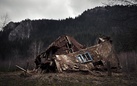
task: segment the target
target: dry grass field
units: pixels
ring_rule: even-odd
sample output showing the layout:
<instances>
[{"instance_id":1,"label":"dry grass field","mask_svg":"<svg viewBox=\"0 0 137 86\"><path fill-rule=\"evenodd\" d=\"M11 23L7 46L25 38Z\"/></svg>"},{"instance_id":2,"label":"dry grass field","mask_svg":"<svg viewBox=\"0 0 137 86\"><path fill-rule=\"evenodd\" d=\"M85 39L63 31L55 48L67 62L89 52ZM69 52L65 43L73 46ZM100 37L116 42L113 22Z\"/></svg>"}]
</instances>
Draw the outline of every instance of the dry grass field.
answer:
<instances>
[{"instance_id":1,"label":"dry grass field","mask_svg":"<svg viewBox=\"0 0 137 86\"><path fill-rule=\"evenodd\" d=\"M137 74L134 73L133 75L131 74L114 73L113 74L111 77L107 76L107 73L103 72L100 76L100 74L96 76L94 75L82 73L55 73L39 74L35 74L31 76L25 77L21 75L21 72L12 72L2 73L1 71L0 76L0 86L137 86Z\"/></svg>"}]
</instances>

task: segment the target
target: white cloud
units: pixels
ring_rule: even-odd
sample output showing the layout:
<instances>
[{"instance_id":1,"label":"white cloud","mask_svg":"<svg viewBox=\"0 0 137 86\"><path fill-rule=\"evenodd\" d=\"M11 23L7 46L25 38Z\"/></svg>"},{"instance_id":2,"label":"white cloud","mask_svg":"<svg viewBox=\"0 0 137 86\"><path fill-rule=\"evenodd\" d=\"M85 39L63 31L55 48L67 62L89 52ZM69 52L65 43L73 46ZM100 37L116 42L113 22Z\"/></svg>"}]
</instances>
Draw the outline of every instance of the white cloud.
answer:
<instances>
[{"instance_id":1,"label":"white cloud","mask_svg":"<svg viewBox=\"0 0 137 86\"><path fill-rule=\"evenodd\" d=\"M73 10L75 15L79 15L78 14L83 12L84 11L88 9L95 8L93 7L104 5L101 3L108 1L106 0L80 0L82 1L78 0L71 0L70 8L71 6Z\"/></svg>"},{"instance_id":2,"label":"white cloud","mask_svg":"<svg viewBox=\"0 0 137 86\"><path fill-rule=\"evenodd\" d=\"M69 17L74 17L80 14L85 10L96 6L99 5L101 5L101 0L0 0L0 16L6 13L9 15L10 15L11 20L15 21L19 21L23 20L27 18L32 19L40 19L44 18L49 19L63 19Z\"/></svg>"}]
</instances>

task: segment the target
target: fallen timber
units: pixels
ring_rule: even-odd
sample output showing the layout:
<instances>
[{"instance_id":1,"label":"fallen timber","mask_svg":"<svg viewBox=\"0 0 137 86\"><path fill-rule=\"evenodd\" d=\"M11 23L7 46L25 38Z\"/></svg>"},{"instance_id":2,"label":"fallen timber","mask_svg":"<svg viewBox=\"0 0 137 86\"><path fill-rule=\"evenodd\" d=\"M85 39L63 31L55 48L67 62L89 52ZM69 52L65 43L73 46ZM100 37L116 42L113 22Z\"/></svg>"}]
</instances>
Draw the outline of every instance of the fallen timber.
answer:
<instances>
[{"instance_id":1,"label":"fallen timber","mask_svg":"<svg viewBox=\"0 0 137 86\"><path fill-rule=\"evenodd\" d=\"M16 67L25 72L26 72L28 71L23 68L17 65L15 65Z\"/></svg>"},{"instance_id":2,"label":"fallen timber","mask_svg":"<svg viewBox=\"0 0 137 86\"><path fill-rule=\"evenodd\" d=\"M41 71L50 72L60 72L81 71L85 71L92 72L92 70L108 70L108 75L111 76L111 71L112 69L117 70L119 70L120 66L119 60L115 55L112 43L112 39L111 41L110 37L105 37L99 38L97 44L93 45L95 46L87 47L87 48L77 42L76 40L69 36L61 36L50 45L49 46L46 50L46 51L37 56L35 60L36 68L35 68L36 70L41 69Z\"/></svg>"}]
</instances>

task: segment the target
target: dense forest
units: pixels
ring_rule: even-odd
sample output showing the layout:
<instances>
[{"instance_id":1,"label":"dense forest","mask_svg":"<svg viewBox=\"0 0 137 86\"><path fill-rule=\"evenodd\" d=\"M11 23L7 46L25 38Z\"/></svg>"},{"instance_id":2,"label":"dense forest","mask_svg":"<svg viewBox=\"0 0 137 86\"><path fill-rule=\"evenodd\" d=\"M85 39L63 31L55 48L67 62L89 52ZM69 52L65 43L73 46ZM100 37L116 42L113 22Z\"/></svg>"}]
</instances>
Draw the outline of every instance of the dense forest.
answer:
<instances>
[{"instance_id":1,"label":"dense forest","mask_svg":"<svg viewBox=\"0 0 137 86\"><path fill-rule=\"evenodd\" d=\"M117 6L112 6L98 7L84 11L82 14L74 18L68 18L60 20L43 19L41 20L33 20L27 19L20 22L11 22L4 27L2 32L1 30L0 33L0 59L5 60L11 58L35 58L35 56L44 51L47 47L53 41L61 35L69 35L73 37L79 42L87 47L95 44L96 39L100 36L110 36L113 41L114 47L117 53L131 51L137 51L137 35L136 37L137 31L137 6L131 5L127 6L123 6L115 5Z\"/></svg>"}]
</instances>

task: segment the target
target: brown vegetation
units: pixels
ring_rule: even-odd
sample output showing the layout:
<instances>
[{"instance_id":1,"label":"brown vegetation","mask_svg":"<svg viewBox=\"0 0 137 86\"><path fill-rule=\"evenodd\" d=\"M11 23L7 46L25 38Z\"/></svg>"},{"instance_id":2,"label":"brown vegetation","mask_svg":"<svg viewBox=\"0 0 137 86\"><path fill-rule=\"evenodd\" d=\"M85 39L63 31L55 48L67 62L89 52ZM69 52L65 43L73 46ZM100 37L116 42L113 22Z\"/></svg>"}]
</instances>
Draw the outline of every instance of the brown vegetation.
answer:
<instances>
[{"instance_id":1,"label":"brown vegetation","mask_svg":"<svg viewBox=\"0 0 137 86\"><path fill-rule=\"evenodd\" d=\"M119 73L120 74L115 73L114 72L112 77L106 76L106 72L102 73L102 76L96 76L88 74L74 73L54 73L42 74L38 74L28 77L23 77L19 76L20 74L20 72L13 72L11 73L0 73L0 86L78 86L76 85L83 86L111 86L109 85L114 86L136 86L137 84L136 79L137 81L137 78L132 76L130 77L126 76L128 75L123 75Z\"/></svg>"},{"instance_id":2,"label":"brown vegetation","mask_svg":"<svg viewBox=\"0 0 137 86\"><path fill-rule=\"evenodd\" d=\"M120 58L120 62L122 66L122 71L128 73L137 72L137 53L135 52L124 52L119 54L118 55L119 60Z\"/></svg>"}]
</instances>

